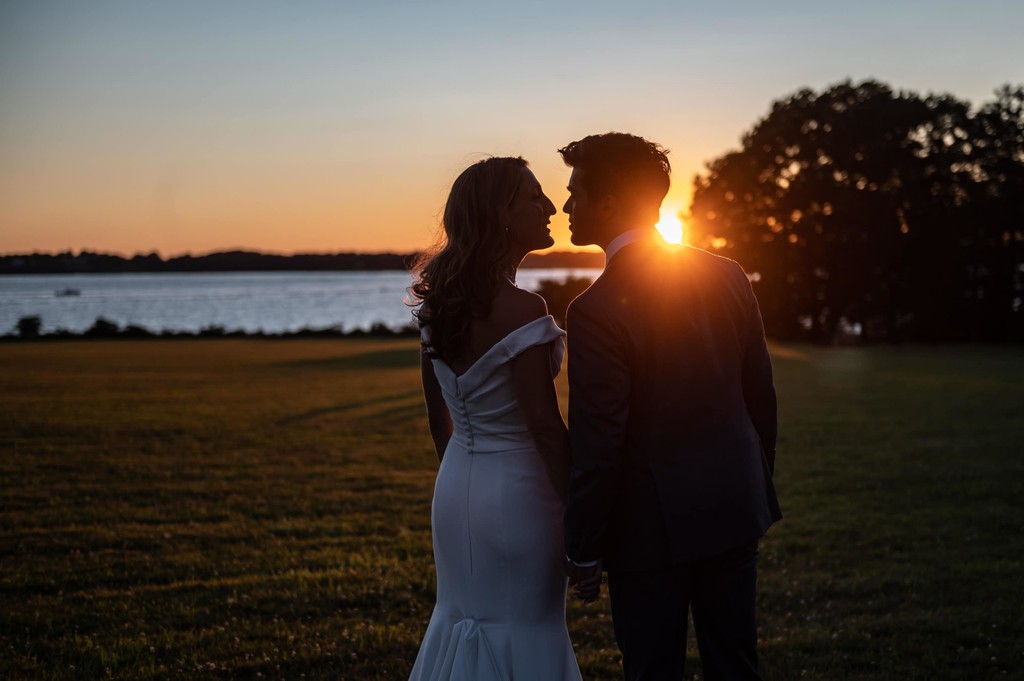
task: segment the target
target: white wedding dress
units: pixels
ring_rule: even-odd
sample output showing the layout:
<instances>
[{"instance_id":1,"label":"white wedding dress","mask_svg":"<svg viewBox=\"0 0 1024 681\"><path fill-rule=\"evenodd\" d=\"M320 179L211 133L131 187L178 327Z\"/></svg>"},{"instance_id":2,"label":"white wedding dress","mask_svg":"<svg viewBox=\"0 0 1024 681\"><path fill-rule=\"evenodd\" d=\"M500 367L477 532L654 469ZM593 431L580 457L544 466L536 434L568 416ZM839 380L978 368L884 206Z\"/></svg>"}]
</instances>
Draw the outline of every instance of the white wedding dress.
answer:
<instances>
[{"instance_id":1,"label":"white wedding dress","mask_svg":"<svg viewBox=\"0 0 1024 681\"><path fill-rule=\"evenodd\" d=\"M411 681L565 681L581 679L565 623L566 580L563 570L563 506L555 493L512 388L509 361L534 345L550 345L552 377L558 373L564 352L564 333L549 315L530 322L507 335L461 375L457 375L440 359L432 362L455 427L438 472L432 507L433 546L437 573L437 601L410 677Z\"/></svg>"}]
</instances>

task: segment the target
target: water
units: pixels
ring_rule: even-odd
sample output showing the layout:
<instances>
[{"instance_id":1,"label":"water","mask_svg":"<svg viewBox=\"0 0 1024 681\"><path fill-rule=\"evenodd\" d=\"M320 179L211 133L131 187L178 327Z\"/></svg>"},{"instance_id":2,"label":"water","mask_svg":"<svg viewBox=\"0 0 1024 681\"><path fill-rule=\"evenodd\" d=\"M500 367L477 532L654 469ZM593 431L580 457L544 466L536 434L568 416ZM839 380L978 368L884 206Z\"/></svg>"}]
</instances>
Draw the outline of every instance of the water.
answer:
<instances>
[{"instance_id":1,"label":"water","mask_svg":"<svg viewBox=\"0 0 1024 681\"><path fill-rule=\"evenodd\" d=\"M158 332L164 330L193 332L214 325L231 330L272 333L337 326L346 331L382 323L397 330L412 321L410 308L403 303L412 280L407 272L385 271L377 272L293 272L18 275L0 277L0 334L11 333L22 316L41 316L44 333L61 328L78 333L91 327L99 316L123 326L133 324ZM597 277L599 269L525 269L518 272L518 285L535 291L540 281L547 279L562 281L571 276ZM54 293L68 289L80 290L78 296L58 296Z\"/></svg>"}]
</instances>

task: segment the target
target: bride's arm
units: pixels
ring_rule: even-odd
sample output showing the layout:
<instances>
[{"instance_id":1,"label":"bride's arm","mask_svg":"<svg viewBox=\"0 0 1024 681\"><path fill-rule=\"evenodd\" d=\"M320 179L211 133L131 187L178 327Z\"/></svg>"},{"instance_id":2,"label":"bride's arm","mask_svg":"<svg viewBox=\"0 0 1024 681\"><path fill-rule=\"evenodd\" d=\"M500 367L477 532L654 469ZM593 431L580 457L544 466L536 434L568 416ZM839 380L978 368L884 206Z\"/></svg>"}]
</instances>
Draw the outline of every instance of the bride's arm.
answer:
<instances>
[{"instance_id":1,"label":"bride's arm","mask_svg":"<svg viewBox=\"0 0 1024 681\"><path fill-rule=\"evenodd\" d=\"M430 358L421 349L421 374L429 429L439 462L441 461L453 431L452 421Z\"/></svg>"},{"instance_id":2,"label":"bride's arm","mask_svg":"<svg viewBox=\"0 0 1024 681\"><path fill-rule=\"evenodd\" d=\"M567 428L560 414L557 397L551 373L550 347L545 344L532 347L515 358L511 365L511 375L514 392L525 415L529 430L540 453L552 483L559 497L564 501L568 486L569 462L569 449Z\"/></svg>"}]
</instances>

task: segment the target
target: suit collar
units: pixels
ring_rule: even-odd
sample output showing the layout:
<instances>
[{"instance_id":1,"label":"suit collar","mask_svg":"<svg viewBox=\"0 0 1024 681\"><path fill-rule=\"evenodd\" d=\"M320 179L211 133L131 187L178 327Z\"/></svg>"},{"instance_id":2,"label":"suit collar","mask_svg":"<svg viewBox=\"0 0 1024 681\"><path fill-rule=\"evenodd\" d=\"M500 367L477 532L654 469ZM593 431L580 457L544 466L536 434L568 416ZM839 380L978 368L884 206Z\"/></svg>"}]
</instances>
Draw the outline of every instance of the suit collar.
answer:
<instances>
[{"instance_id":1,"label":"suit collar","mask_svg":"<svg viewBox=\"0 0 1024 681\"><path fill-rule=\"evenodd\" d=\"M655 229L648 227L629 229L615 237L609 244L605 250L606 259L605 264L606 267L621 250L639 241L649 241L654 239L657 235Z\"/></svg>"},{"instance_id":2,"label":"suit collar","mask_svg":"<svg viewBox=\"0 0 1024 681\"><path fill-rule=\"evenodd\" d=\"M646 241L654 238L655 232L653 227L637 227L633 229L628 229L613 239L606 249L604 249L604 266L607 267L612 258L619 252L628 246L640 241Z\"/></svg>"}]
</instances>

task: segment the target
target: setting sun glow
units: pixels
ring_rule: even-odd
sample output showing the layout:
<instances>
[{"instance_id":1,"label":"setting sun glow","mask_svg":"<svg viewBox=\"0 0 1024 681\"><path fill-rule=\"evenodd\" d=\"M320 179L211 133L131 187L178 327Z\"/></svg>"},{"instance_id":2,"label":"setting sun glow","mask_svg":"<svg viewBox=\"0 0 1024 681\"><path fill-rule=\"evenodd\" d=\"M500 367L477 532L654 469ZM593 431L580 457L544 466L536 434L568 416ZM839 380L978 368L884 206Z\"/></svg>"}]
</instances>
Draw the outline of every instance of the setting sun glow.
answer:
<instances>
[{"instance_id":1,"label":"setting sun glow","mask_svg":"<svg viewBox=\"0 0 1024 681\"><path fill-rule=\"evenodd\" d=\"M669 243L678 245L683 243L683 223L678 217L676 209L670 208L662 208L659 221L655 226L665 240Z\"/></svg>"}]
</instances>

